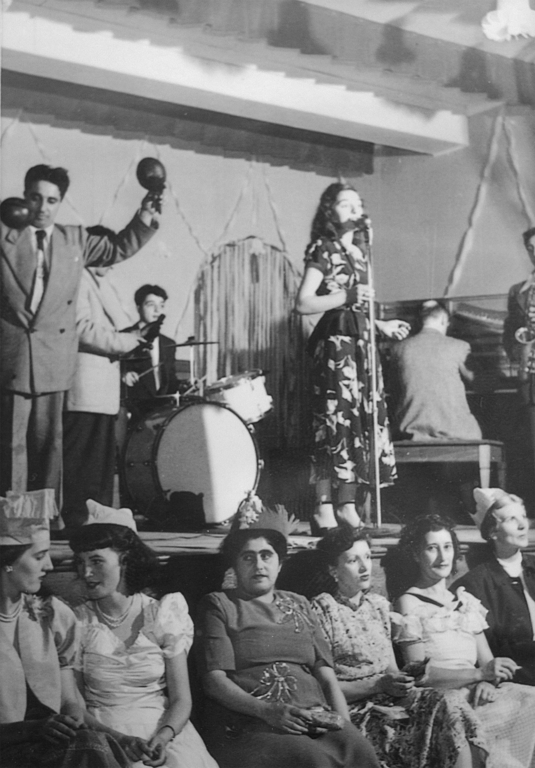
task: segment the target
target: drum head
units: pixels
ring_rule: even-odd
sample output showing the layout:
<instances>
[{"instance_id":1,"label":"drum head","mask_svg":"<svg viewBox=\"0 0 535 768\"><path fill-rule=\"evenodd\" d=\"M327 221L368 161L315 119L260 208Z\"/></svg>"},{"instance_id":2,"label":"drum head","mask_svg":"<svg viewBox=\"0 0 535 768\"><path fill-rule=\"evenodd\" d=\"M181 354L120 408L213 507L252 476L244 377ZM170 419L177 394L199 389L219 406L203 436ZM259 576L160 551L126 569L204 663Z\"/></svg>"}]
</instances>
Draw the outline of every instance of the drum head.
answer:
<instances>
[{"instance_id":1,"label":"drum head","mask_svg":"<svg viewBox=\"0 0 535 768\"><path fill-rule=\"evenodd\" d=\"M257 449L251 433L242 419L229 409L216 403L195 403L181 408L169 418L161 430L155 450L155 461L158 480L163 494L168 498L171 492L186 491L196 494L202 493L205 519L206 524L221 523L236 513L239 505L245 498L247 493L256 489L259 470L259 461Z\"/></svg>"}]
</instances>

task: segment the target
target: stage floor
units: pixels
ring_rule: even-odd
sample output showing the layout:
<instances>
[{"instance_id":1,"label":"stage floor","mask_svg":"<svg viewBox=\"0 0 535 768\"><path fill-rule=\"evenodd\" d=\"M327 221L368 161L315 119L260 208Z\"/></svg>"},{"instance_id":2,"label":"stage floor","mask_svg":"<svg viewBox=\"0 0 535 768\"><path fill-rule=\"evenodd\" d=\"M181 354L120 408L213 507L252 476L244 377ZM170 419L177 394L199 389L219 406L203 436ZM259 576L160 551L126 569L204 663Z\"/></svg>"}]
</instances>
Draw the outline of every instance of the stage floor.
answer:
<instances>
[{"instance_id":1,"label":"stage floor","mask_svg":"<svg viewBox=\"0 0 535 768\"><path fill-rule=\"evenodd\" d=\"M144 542L158 553L162 560L172 555L216 555L226 533L205 531L193 532L169 532L141 531L140 536ZM380 557L389 548L394 547L398 540L401 526L394 524L388 524L379 529L369 528L372 542L373 557ZM290 536L290 552L314 548L318 539L309 535L309 524L305 521L299 521L297 533ZM72 569L72 553L66 540L52 540L51 555L55 567ZM484 544L476 526L457 525L455 529L463 550L472 544ZM535 527L529 531L530 546L529 551L535 550Z\"/></svg>"}]
</instances>

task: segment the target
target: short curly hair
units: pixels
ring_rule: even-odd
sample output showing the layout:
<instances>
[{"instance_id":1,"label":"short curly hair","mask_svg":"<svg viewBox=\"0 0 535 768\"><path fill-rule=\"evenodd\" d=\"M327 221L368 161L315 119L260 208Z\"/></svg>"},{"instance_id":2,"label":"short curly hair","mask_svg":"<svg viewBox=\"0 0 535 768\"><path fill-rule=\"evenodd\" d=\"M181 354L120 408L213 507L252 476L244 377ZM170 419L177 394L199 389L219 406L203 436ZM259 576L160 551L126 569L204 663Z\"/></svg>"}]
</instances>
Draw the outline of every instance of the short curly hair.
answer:
<instances>
[{"instance_id":1,"label":"short curly hair","mask_svg":"<svg viewBox=\"0 0 535 768\"><path fill-rule=\"evenodd\" d=\"M67 191L70 184L70 180L67 170L61 167L54 168L48 165L41 164L32 167L26 173L24 181L24 191L28 192L33 184L43 181L53 184L58 187L60 194L60 198L63 199Z\"/></svg>"},{"instance_id":2,"label":"short curly hair","mask_svg":"<svg viewBox=\"0 0 535 768\"><path fill-rule=\"evenodd\" d=\"M239 555L248 541L260 538L264 538L270 544L277 554L281 563L287 555L287 541L284 535L279 531L274 529L252 528L250 529L240 529L230 532L224 539L220 550L225 567L230 567L235 568L237 561Z\"/></svg>"},{"instance_id":3,"label":"short curly hair","mask_svg":"<svg viewBox=\"0 0 535 768\"><path fill-rule=\"evenodd\" d=\"M370 536L364 531L358 530L347 524L343 524L331 529L320 539L316 545L317 550L322 553L324 561L326 566L337 566L339 557L345 552L349 550L357 541L364 541L370 546Z\"/></svg>"},{"instance_id":4,"label":"short curly hair","mask_svg":"<svg viewBox=\"0 0 535 768\"><path fill-rule=\"evenodd\" d=\"M454 550L454 557L451 575L457 574L456 562L461 558L459 542L454 530L454 524L449 518L435 514L420 516L409 522L402 530L398 544L383 557L381 564L385 571L387 591L391 600L395 599L416 583L420 570L416 558L419 554L427 533L437 531L445 530L450 533Z\"/></svg>"},{"instance_id":5,"label":"short curly hair","mask_svg":"<svg viewBox=\"0 0 535 768\"><path fill-rule=\"evenodd\" d=\"M93 524L81 526L72 532L69 538L69 544L75 555L85 552L110 548L118 553L124 566L125 583L129 594L134 594L145 589L153 584L158 574L159 568L159 563L156 553L145 544L133 530L125 526L107 523L105 524Z\"/></svg>"}]
</instances>

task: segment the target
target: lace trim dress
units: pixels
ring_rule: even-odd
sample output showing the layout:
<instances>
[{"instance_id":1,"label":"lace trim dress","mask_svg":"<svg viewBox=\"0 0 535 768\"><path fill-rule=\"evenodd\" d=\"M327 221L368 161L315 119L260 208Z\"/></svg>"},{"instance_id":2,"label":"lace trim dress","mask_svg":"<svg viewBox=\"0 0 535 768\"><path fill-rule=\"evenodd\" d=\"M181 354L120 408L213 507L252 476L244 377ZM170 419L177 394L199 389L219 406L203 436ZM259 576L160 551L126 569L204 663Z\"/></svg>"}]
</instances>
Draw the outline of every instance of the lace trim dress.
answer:
<instances>
[{"instance_id":1,"label":"lace trim dress","mask_svg":"<svg viewBox=\"0 0 535 768\"><path fill-rule=\"evenodd\" d=\"M344 484L361 484L370 482L370 437L372 429L372 398L370 350L370 326L366 306L356 305L326 313L321 319L314 334L313 355L313 425L315 444L313 460L313 482L328 479L334 489ZM369 263L363 250L361 260L353 260L340 241L322 238L308 246L304 267L318 269L324 276L317 294L328 294L369 282ZM393 446L391 441L385 401L381 368L379 364L377 371L378 439L381 484L388 485L395 481L396 473Z\"/></svg>"},{"instance_id":2,"label":"lace trim dress","mask_svg":"<svg viewBox=\"0 0 535 768\"><path fill-rule=\"evenodd\" d=\"M535 768L535 688L511 683L504 683L497 688L497 697L494 701L473 708L469 703L471 688L467 687L443 693L446 698L456 698L459 714L464 713L465 721L471 725L465 736L475 746L481 748L486 768ZM394 641L400 643L424 642L426 656L430 658L430 666L443 669L471 669L477 664L476 635L487 629L486 610L479 600L460 587L451 603L447 605L439 605L426 602L418 603L410 614L392 613Z\"/></svg>"},{"instance_id":3,"label":"lace trim dress","mask_svg":"<svg viewBox=\"0 0 535 768\"><path fill-rule=\"evenodd\" d=\"M168 707L164 661L190 649L193 637L193 626L184 597L179 593L165 595L159 602L141 593L143 619L142 627L133 643L126 646L106 625L100 622L90 600L78 607L75 612L81 624L82 634L76 665L83 675L87 708L99 721L125 734L150 739L157 731ZM166 747L166 768L217 768L217 764L209 754L201 738L189 720L182 730ZM142 768L142 762L136 762L134 766Z\"/></svg>"},{"instance_id":4,"label":"lace trim dress","mask_svg":"<svg viewBox=\"0 0 535 768\"><path fill-rule=\"evenodd\" d=\"M464 715L464 695L445 696L442 692L429 688L412 689L404 698L379 693L349 705L352 721L373 744L384 768L454 768L460 749L464 746L466 731L475 735L476 729ZM339 594L335 596L325 593L313 599L312 604L332 651L336 675L340 681L376 681L387 673L392 651L390 605L383 596L367 592L358 606Z\"/></svg>"}]
</instances>

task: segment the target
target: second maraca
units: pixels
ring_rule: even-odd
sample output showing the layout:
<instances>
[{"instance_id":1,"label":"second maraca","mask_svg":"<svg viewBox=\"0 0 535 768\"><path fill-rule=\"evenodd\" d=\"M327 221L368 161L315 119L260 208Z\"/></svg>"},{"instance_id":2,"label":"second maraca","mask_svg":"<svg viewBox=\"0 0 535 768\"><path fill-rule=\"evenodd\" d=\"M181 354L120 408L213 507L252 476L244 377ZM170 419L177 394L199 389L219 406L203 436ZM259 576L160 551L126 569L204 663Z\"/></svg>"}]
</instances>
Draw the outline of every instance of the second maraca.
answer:
<instances>
[{"instance_id":1,"label":"second maraca","mask_svg":"<svg viewBox=\"0 0 535 768\"><path fill-rule=\"evenodd\" d=\"M163 164L155 158L147 157L139 161L136 171L136 176L138 181L143 188L147 189L152 199L157 212L161 214L162 197L166 184L166 170Z\"/></svg>"}]
</instances>

